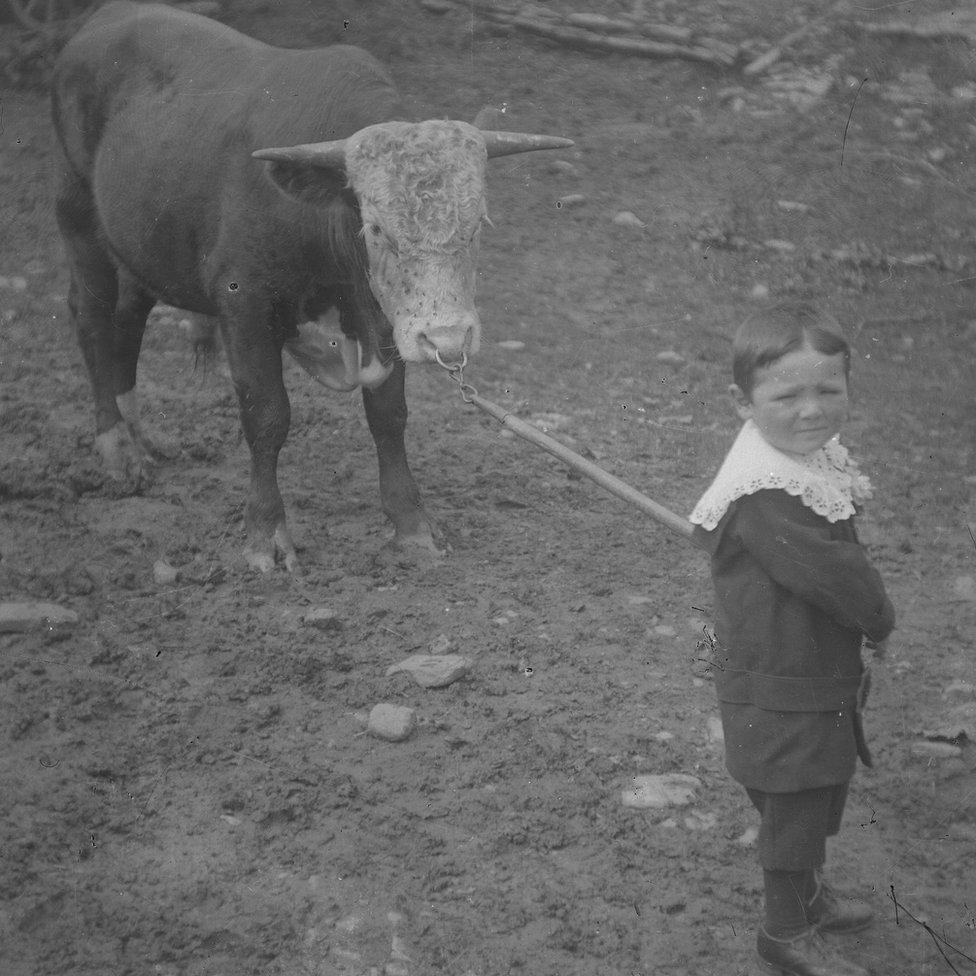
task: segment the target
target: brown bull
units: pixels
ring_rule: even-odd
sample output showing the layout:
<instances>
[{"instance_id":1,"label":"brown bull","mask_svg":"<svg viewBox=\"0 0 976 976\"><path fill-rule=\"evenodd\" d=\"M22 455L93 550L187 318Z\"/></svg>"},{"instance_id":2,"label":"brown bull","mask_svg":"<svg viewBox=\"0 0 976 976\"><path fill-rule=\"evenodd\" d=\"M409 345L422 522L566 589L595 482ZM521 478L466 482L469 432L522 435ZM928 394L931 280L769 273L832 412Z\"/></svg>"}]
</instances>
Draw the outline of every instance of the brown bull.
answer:
<instances>
[{"instance_id":1,"label":"brown bull","mask_svg":"<svg viewBox=\"0 0 976 976\"><path fill-rule=\"evenodd\" d=\"M571 145L566 139L480 130L456 121L404 122L398 95L388 74L368 53L348 45L298 51L270 47L210 20L162 6L116 2L104 5L64 50L56 66L51 101L60 150L56 211L71 266L70 310L94 391L98 448L114 477L141 477L153 448L140 429L135 394L137 362L148 313L158 300L218 320L239 402L243 429L251 452L251 487L246 509L247 559L251 566L268 571L280 555L289 569L297 563L276 476L277 458L289 430L289 404L282 378L281 352L285 349L327 386L348 390L361 386L368 423L378 452L381 504L395 526L395 541L433 547L432 531L405 456L404 362L453 361L477 349L481 327L473 300L479 232L486 215L484 176L488 156ZM310 339L304 327L331 312L339 313L334 350Z\"/></svg>"}]
</instances>

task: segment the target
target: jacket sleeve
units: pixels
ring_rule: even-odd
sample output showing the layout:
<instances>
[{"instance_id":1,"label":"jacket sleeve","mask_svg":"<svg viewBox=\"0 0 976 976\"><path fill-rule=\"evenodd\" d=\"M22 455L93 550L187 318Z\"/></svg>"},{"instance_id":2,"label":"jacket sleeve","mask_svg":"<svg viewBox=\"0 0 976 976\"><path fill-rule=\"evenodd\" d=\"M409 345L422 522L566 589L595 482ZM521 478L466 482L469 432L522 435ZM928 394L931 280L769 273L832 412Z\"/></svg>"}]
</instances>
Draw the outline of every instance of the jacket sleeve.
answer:
<instances>
[{"instance_id":1,"label":"jacket sleeve","mask_svg":"<svg viewBox=\"0 0 976 976\"><path fill-rule=\"evenodd\" d=\"M816 606L842 626L859 630L873 641L883 640L894 628L894 612L879 574L871 564L863 548L852 535L850 539L840 538L829 522L783 491L764 490L738 499L734 530L741 543L778 584Z\"/></svg>"}]
</instances>

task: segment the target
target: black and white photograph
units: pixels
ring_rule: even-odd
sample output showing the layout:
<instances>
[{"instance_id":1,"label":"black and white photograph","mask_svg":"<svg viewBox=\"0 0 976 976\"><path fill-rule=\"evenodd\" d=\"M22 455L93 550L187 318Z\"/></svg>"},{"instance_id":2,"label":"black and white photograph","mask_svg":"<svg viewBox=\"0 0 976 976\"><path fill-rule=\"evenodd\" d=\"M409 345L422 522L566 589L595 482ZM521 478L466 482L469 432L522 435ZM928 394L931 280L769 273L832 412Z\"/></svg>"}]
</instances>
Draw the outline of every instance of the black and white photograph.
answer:
<instances>
[{"instance_id":1,"label":"black and white photograph","mask_svg":"<svg viewBox=\"0 0 976 976\"><path fill-rule=\"evenodd\" d=\"M976 976L976 6L947 0L0 0L0 976Z\"/></svg>"}]
</instances>

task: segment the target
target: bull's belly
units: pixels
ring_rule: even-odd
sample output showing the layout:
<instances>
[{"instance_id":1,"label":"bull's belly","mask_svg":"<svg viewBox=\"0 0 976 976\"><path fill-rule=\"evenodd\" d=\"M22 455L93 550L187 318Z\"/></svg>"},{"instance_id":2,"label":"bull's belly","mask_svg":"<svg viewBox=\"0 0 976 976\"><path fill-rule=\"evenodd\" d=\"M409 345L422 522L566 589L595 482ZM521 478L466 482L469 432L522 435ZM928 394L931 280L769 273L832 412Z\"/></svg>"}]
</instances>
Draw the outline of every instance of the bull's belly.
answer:
<instances>
[{"instance_id":1,"label":"bull's belly","mask_svg":"<svg viewBox=\"0 0 976 976\"><path fill-rule=\"evenodd\" d=\"M116 133L114 138L103 143L95 162L92 179L95 202L101 227L114 258L161 302L202 314L213 315L219 313L206 278L208 250L216 235L215 216L205 199L208 195L190 179L189 164L167 155L163 146L155 146L151 152L127 149L127 142Z\"/></svg>"}]
</instances>

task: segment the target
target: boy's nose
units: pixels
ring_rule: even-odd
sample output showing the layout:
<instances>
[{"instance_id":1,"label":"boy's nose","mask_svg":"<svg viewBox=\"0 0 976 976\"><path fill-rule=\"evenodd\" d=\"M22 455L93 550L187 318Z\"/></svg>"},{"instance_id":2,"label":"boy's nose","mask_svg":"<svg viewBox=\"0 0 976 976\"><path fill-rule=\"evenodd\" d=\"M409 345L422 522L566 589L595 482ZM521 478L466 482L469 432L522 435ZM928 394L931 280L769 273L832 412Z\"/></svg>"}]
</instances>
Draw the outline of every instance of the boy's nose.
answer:
<instances>
[{"instance_id":1,"label":"boy's nose","mask_svg":"<svg viewBox=\"0 0 976 976\"><path fill-rule=\"evenodd\" d=\"M811 397L807 397L802 400L800 404L800 416L804 418L809 418L821 415L823 411L821 403L817 398Z\"/></svg>"}]
</instances>

